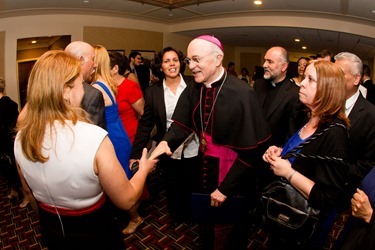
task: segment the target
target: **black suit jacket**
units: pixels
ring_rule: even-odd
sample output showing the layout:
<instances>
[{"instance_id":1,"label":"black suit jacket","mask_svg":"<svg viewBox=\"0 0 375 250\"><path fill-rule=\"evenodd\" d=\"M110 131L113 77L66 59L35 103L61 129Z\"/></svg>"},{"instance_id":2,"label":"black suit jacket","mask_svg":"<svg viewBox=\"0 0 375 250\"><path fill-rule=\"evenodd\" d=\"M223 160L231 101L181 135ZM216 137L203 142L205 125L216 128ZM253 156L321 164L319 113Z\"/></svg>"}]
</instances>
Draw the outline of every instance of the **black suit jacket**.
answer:
<instances>
[{"instance_id":1,"label":"black suit jacket","mask_svg":"<svg viewBox=\"0 0 375 250\"><path fill-rule=\"evenodd\" d=\"M267 113L264 109L268 89L270 88L271 82L262 78L255 81L254 85L254 89L258 96L261 106L262 106L272 133L272 143L278 146L283 146L289 137L295 133L306 121L306 115L304 111L304 105L299 100L299 87L288 78L284 79L282 86L278 87L277 93Z\"/></svg>"},{"instance_id":2,"label":"black suit jacket","mask_svg":"<svg viewBox=\"0 0 375 250\"><path fill-rule=\"evenodd\" d=\"M348 117L350 121L349 133L350 137L350 158L354 168L352 170L357 177L361 180L375 165L375 106L370 103L360 94Z\"/></svg>"},{"instance_id":3,"label":"black suit jacket","mask_svg":"<svg viewBox=\"0 0 375 250\"><path fill-rule=\"evenodd\" d=\"M150 140L151 132L155 125L157 129L156 135L152 139L158 142L160 142L166 132L166 109L165 105L163 84L161 80L160 82L149 87L146 91L145 98L145 102L144 113L141 117L137 128L137 132L133 144L131 156L130 159L138 159L141 157L143 148L145 148ZM187 85L190 85L194 83L194 78L189 76L183 76L184 80Z\"/></svg>"},{"instance_id":4,"label":"black suit jacket","mask_svg":"<svg viewBox=\"0 0 375 250\"><path fill-rule=\"evenodd\" d=\"M90 117L90 118L94 124L106 129L104 114L104 100L103 95L99 90L84 82L83 84L85 93L81 102L81 106L85 111L89 113Z\"/></svg>"},{"instance_id":5,"label":"black suit jacket","mask_svg":"<svg viewBox=\"0 0 375 250\"><path fill-rule=\"evenodd\" d=\"M371 103L375 105L375 85L373 83L371 79L367 80L363 83L364 88L365 86L367 90L367 94L366 99Z\"/></svg>"},{"instance_id":6,"label":"black suit jacket","mask_svg":"<svg viewBox=\"0 0 375 250\"><path fill-rule=\"evenodd\" d=\"M3 96L0 100L0 155L5 154L13 157L14 153L13 152L14 140L16 133L15 126L16 128L17 118L19 113L18 110L18 104L12 100L7 96Z\"/></svg>"},{"instance_id":7,"label":"black suit jacket","mask_svg":"<svg viewBox=\"0 0 375 250\"><path fill-rule=\"evenodd\" d=\"M149 87L150 83L150 70L147 66L143 65L140 65L135 67L136 75L137 77L143 93L144 96L145 94L145 92L148 87Z\"/></svg>"},{"instance_id":8,"label":"black suit jacket","mask_svg":"<svg viewBox=\"0 0 375 250\"><path fill-rule=\"evenodd\" d=\"M345 164L338 162L311 158L297 157L292 164L293 168L308 178L315 182L315 184L310 192L308 201L311 207L326 211L331 211L332 208L341 205L346 193L345 185L349 171L349 167ZM324 156L340 158L346 163L350 154L348 131L340 126L334 126L324 133L317 137L308 144L303 147L300 152L301 153L307 156ZM328 124L321 124L311 137L314 137L330 125ZM344 124L341 120L335 118L334 123Z\"/></svg>"}]
</instances>

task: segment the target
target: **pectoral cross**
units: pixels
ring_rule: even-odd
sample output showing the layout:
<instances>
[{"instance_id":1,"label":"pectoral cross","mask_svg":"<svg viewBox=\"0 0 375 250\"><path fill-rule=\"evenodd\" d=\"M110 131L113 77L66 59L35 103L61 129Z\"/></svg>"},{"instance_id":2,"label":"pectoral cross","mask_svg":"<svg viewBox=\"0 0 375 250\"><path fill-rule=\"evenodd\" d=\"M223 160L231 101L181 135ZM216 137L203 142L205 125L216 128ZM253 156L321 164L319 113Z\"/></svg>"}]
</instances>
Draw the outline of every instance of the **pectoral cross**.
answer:
<instances>
[{"instance_id":1,"label":"pectoral cross","mask_svg":"<svg viewBox=\"0 0 375 250\"><path fill-rule=\"evenodd\" d=\"M203 135L200 141L201 150L204 151L206 151L206 144L207 146L205 138L204 139Z\"/></svg>"}]
</instances>

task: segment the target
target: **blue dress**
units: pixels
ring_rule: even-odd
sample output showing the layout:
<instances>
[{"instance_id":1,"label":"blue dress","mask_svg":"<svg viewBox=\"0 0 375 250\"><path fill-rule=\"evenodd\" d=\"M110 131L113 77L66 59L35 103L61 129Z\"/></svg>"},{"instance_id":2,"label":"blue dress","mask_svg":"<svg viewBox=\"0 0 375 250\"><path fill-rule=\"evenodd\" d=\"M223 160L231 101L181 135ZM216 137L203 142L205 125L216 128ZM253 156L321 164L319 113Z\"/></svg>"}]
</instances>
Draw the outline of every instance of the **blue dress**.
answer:
<instances>
[{"instance_id":1,"label":"blue dress","mask_svg":"<svg viewBox=\"0 0 375 250\"><path fill-rule=\"evenodd\" d=\"M96 82L93 84L97 84L102 87L107 94L110 98L113 104L113 105L105 107L105 118L108 135L115 149L116 154L119 161L125 171L129 180L132 176L132 172L129 168L129 162L131 150L131 144L128 136L124 128L118 113L118 105L106 85L101 82Z\"/></svg>"}]
</instances>

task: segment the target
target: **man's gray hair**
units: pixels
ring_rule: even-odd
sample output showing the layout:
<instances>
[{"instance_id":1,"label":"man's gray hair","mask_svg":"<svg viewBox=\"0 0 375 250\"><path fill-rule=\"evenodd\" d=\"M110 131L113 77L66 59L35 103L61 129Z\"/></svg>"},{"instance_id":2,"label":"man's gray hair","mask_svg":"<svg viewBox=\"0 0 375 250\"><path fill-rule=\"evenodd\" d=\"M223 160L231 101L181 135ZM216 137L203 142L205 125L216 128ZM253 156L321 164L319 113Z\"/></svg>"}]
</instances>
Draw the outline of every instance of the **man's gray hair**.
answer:
<instances>
[{"instance_id":1,"label":"man's gray hair","mask_svg":"<svg viewBox=\"0 0 375 250\"><path fill-rule=\"evenodd\" d=\"M341 52L334 57L334 60L337 61L345 60L349 61L351 66L350 69L350 73L353 75L360 75L361 77L363 70L363 64L361 59L356 55L352 53L348 52Z\"/></svg>"}]
</instances>

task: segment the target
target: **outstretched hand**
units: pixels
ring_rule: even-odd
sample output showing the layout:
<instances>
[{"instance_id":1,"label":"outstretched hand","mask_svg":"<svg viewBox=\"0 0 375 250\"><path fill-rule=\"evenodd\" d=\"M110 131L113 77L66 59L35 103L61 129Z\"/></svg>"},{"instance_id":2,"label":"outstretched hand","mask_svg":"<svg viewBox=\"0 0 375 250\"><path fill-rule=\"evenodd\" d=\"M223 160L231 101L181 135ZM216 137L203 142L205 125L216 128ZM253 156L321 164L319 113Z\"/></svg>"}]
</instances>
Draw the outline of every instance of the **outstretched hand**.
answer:
<instances>
[{"instance_id":1,"label":"outstretched hand","mask_svg":"<svg viewBox=\"0 0 375 250\"><path fill-rule=\"evenodd\" d=\"M154 150L151 155L149 159L157 159L160 155L164 154L164 153L168 155L172 155L172 153L169 147L167 142L165 141L161 141L158 145Z\"/></svg>"},{"instance_id":2,"label":"outstretched hand","mask_svg":"<svg viewBox=\"0 0 375 250\"><path fill-rule=\"evenodd\" d=\"M144 169L149 173L154 170L155 167L157 162L158 162L158 159L154 159L150 157L148 159L147 156L147 150L145 147L142 152L142 156L140 160L139 161L139 170Z\"/></svg>"}]
</instances>

